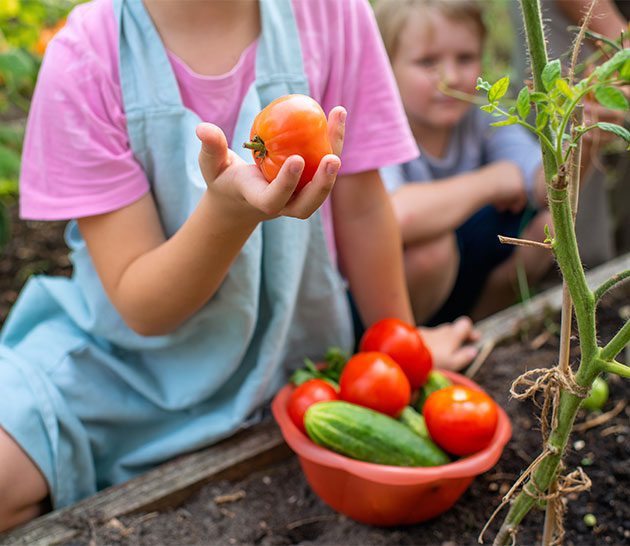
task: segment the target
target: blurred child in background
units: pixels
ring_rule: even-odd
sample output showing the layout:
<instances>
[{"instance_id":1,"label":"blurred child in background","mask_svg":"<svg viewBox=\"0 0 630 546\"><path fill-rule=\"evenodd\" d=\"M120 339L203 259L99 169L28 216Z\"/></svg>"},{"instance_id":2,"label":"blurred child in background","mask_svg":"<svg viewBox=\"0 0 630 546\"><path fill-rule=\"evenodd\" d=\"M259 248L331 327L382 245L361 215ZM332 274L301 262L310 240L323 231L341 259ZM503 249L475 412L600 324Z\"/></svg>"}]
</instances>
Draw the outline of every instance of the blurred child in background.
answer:
<instances>
[{"instance_id":1,"label":"blurred child in background","mask_svg":"<svg viewBox=\"0 0 630 546\"><path fill-rule=\"evenodd\" d=\"M496 120L471 103L442 92L443 86L460 94L474 95L477 77L481 74L481 60L485 31L480 4L472 0L378 0L375 6L377 20L393 70L410 126L422 154L419 158L382 170L382 175L391 195L404 243L405 270L415 317L418 323L435 324L465 314L480 318L514 302L517 295L517 268L522 266L529 282L534 282L545 274L552 262L552 254L544 249L503 245L498 240L497 235L543 240L544 224L550 223L548 212L535 210L544 203L545 188L538 143L520 126L493 128L489 124Z\"/></svg>"}]
</instances>

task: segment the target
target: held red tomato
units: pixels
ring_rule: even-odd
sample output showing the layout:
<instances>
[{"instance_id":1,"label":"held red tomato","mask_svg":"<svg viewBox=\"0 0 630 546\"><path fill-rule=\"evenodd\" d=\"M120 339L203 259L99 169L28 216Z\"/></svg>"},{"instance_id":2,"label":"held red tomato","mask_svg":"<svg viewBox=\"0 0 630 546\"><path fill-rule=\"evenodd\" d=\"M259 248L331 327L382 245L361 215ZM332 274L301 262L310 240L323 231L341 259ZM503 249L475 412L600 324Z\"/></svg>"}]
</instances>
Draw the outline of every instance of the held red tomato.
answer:
<instances>
[{"instance_id":1,"label":"held red tomato","mask_svg":"<svg viewBox=\"0 0 630 546\"><path fill-rule=\"evenodd\" d=\"M244 144L244 147L251 149L255 161L269 183L275 179L282 165L289 156L297 154L305 160L305 166L295 191L297 192L312 180L322 158L333 151L328 136L327 118L320 105L313 98L300 94L291 94L279 98L273 101L256 116L251 129L250 142Z\"/></svg>"},{"instance_id":2,"label":"held red tomato","mask_svg":"<svg viewBox=\"0 0 630 546\"><path fill-rule=\"evenodd\" d=\"M392 318L388 318L377 322L367 329L360 342L360 351L378 351L389 355L403 370L409 380L412 388L416 389L424 384L432 367L432 356L417 329L401 320Z\"/></svg>"},{"instance_id":3,"label":"held red tomato","mask_svg":"<svg viewBox=\"0 0 630 546\"><path fill-rule=\"evenodd\" d=\"M342 400L366 407L396 417L410 401L411 388L406 376L398 364L386 354L377 352L359 352L349 359L344 368L340 378L340 396Z\"/></svg>"},{"instance_id":4,"label":"held red tomato","mask_svg":"<svg viewBox=\"0 0 630 546\"><path fill-rule=\"evenodd\" d=\"M306 411L312 404L323 401L332 400L338 400L339 396L334 387L329 383L321 379L311 379L298 386L292 393L288 401L287 412L294 424L306 435L306 431L304 425L304 415Z\"/></svg>"},{"instance_id":5,"label":"held red tomato","mask_svg":"<svg viewBox=\"0 0 630 546\"><path fill-rule=\"evenodd\" d=\"M434 392L428 397L423 408L423 413L430 436L435 442L446 451L453 454L462 456L471 454L481 450L489 445L493 437L498 422L498 411L496 403L485 393L462 386L454 385Z\"/></svg>"}]
</instances>

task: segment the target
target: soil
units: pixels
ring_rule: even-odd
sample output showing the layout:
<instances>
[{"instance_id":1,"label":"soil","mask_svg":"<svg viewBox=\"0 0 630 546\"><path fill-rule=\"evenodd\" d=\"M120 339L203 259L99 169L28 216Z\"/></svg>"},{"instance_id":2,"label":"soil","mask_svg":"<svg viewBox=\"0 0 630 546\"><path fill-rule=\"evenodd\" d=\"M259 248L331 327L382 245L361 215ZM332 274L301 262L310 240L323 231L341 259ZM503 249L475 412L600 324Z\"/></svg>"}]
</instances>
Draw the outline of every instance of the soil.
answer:
<instances>
[{"instance_id":1,"label":"soil","mask_svg":"<svg viewBox=\"0 0 630 546\"><path fill-rule=\"evenodd\" d=\"M302 473L297 459L293 457L239 481L221 481L207 485L183 504L168 510L115 518L103 524L96 521L76 522L82 533L66 545L137 545L156 546L194 544L271 545L432 545L447 546L475 544L480 530L512 483L540 450L541 436L533 403L509 400L509 385L524 370L551 365L558 356L558 340L549 327L542 331L523 332L520 338L495 348L475 378L507 411L513 423L513 436L496 467L478 478L450 511L430 522L406 527L380 528L357 523L333 511L312 492ZM625 407L616 416L597 426L571 437L566 463L569 470L582 465L593 482L592 491L571 496L565 520L567 545L630 544L630 464L629 422L630 408ZM0 259L0 323L4 318L25 279L34 272L68 275L71 271L62 239L63 223L18 222L14 217L12 238ZM627 304L627 292L608 295L601 307L599 318L600 340L605 343L622 324L619 308ZM540 544L543 512L535 509L526 518L517 537L518 544ZM603 412L625 404L624 383L613 375L609 378L610 396ZM589 528L583 521L586 514L594 514L597 523ZM486 537L490 542L500 522L499 516ZM594 417L581 410L577 423Z\"/></svg>"}]
</instances>

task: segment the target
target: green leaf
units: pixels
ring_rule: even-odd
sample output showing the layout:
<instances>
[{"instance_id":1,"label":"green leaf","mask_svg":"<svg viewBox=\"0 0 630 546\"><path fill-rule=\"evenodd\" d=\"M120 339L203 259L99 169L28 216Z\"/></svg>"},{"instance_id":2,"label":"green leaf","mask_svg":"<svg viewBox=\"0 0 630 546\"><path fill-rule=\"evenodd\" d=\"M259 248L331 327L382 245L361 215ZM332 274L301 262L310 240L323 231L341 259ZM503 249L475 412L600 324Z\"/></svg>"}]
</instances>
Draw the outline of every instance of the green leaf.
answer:
<instances>
[{"instance_id":1,"label":"green leaf","mask_svg":"<svg viewBox=\"0 0 630 546\"><path fill-rule=\"evenodd\" d=\"M630 59L623 64L623 65L619 71L619 75L622 80L626 81L630 81Z\"/></svg>"},{"instance_id":2,"label":"green leaf","mask_svg":"<svg viewBox=\"0 0 630 546\"><path fill-rule=\"evenodd\" d=\"M20 167L20 154L14 150L0 144L0 178L18 178Z\"/></svg>"},{"instance_id":3,"label":"green leaf","mask_svg":"<svg viewBox=\"0 0 630 546\"><path fill-rule=\"evenodd\" d=\"M607 122L599 122L594 125L603 130L614 134L625 140L626 142L630 143L630 131L623 127L616 124L611 123Z\"/></svg>"},{"instance_id":4,"label":"green leaf","mask_svg":"<svg viewBox=\"0 0 630 546\"><path fill-rule=\"evenodd\" d=\"M517 110L522 119L526 119L528 117L531 110L530 93L527 85L519 91L517 98Z\"/></svg>"},{"instance_id":5,"label":"green leaf","mask_svg":"<svg viewBox=\"0 0 630 546\"><path fill-rule=\"evenodd\" d=\"M547 91L553 89L555 82L561 75L561 64L559 59L555 59L548 63L544 68L541 75L543 85Z\"/></svg>"},{"instance_id":6,"label":"green leaf","mask_svg":"<svg viewBox=\"0 0 630 546\"><path fill-rule=\"evenodd\" d=\"M489 92L490 86L489 82L480 77L477 78L476 89L479 90L481 89Z\"/></svg>"},{"instance_id":7,"label":"green leaf","mask_svg":"<svg viewBox=\"0 0 630 546\"><path fill-rule=\"evenodd\" d=\"M492 103L501 99L506 93L509 87L510 80L508 76L506 76L496 81L488 91L488 100Z\"/></svg>"},{"instance_id":8,"label":"green leaf","mask_svg":"<svg viewBox=\"0 0 630 546\"><path fill-rule=\"evenodd\" d=\"M484 105L480 107L481 110L488 113L492 113L494 111L495 107L494 105L490 104L486 105Z\"/></svg>"},{"instance_id":9,"label":"green leaf","mask_svg":"<svg viewBox=\"0 0 630 546\"><path fill-rule=\"evenodd\" d=\"M560 78L555 81L555 86L563 95L569 99L573 99L575 95L573 91L567 82L564 79Z\"/></svg>"},{"instance_id":10,"label":"green leaf","mask_svg":"<svg viewBox=\"0 0 630 546\"><path fill-rule=\"evenodd\" d=\"M630 58L630 49L624 49L619 51L611 58L600 66L596 68L595 73L600 81L610 77L615 71L620 69Z\"/></svg>"},{"instance_id":11,"label":"green leaf","mask_svg":"<svg viewBox=\"0 0 630 546\"><path fill-rule=\"evenodd\" d=\"M619 110L627 110L629 107L628 102L624 94L617 88L609 86L602 86L595 89L595 99L603 106L607 108Z\"/></svg>"},{"instance_id":12,"label":"green leaf","mask_svg":"<svg viewBox=\"0 0 630 546\"><path fill-rule=\"evenodd\" d=\"M549 120L549 115L548 113L544 111L539 111L536 117L536 127L538 130L542 130L548 124Z\"/></svg>"},{"instance_id":13,"label":"green leaf","mask_svg":"<svg viewBox=\"0 0 630 546\"><path fill-rule=\"evenodd\" d=\"M517 116L511 116L505 120L497 122L491 123L490 125L495 127L499 127L513 125L517 123L518 123L519 119Z\"/></svg>"},{"instance_id":14,"label":"green leaf","mask_svg":"<svg viewBox=\"0 0 630 546\"><path fill-rule=\"evenodd\" d=\"M530 100L535 103L548 102L549 99L545 93L539 92L531 92L530 95Z\"/></svg>"}]
</instances>

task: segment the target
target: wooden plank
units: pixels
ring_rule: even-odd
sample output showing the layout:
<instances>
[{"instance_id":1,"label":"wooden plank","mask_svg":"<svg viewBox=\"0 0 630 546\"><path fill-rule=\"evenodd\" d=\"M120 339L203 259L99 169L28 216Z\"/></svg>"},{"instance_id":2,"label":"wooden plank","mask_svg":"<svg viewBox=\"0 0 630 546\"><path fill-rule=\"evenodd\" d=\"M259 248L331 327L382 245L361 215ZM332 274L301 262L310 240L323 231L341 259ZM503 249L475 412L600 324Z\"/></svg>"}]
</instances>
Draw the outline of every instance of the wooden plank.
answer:
<instances>
[{"instance_id":1,"label":"wooden plank","mask_svg":"<svg viewBox=\"0 0 630 546\"><path fill-rule=\"evenodd\" d=\"M545 318L545 312L556 312L561 309L562 301L562 287L560 285L535 296L527 302L510 307L478 322L475 326L482 332L482 338L479 343L481 346L506 340L516 334L523 325L527 324L533 327ZM615 274L630 268L630 252L587 272L586 276L589 287L593 290Z\"/></svg>"},{"instance_id":2,"label":"wooden plank","mask_svg":"<svg viewBox=\"0 0 630 546\"><path fill-rule=\"evenodd\" d=\"M180 457L127 482L104 490L71 506L47 514L11 532L0 536L0 545L47 546L70 540L79 533L79 529L84 529L86 517L103 523L115 517L140 511L151 511L167 507L176 506L209 481L226 478L237 478L289 456L291 452L284 442L277 426L272 419L268 418L260 424L206 449Z\"/></svg>"},{"instance_id":3,"label":"wooden plank","mask_svg":"<svg viewBox=\"0 0 630 546\"><path fill-rule=\"evenodd\" d=\"M107 489L72 506L49 513L7 534L0 535L0 544L5 545L47 546L70 540L85 528L86 517L103 523L110 519L135 512L156 510L177 506L205 483L222 478L237 478L289 456L291 452L284 442L274 421L270 418L261 423L207 449L180 457L128 482ZM541 321L546 311L558 311L561 306L561 287L556 287L536 296L526 303L511 307L479 322L477 326L482 332L481 344L497 343L514 335L527 320L533 325L536 320ZM595 288L614 274L630 268L630 252L587 273L587 280L591 288Z\"/></svg>"}]
</instances>

